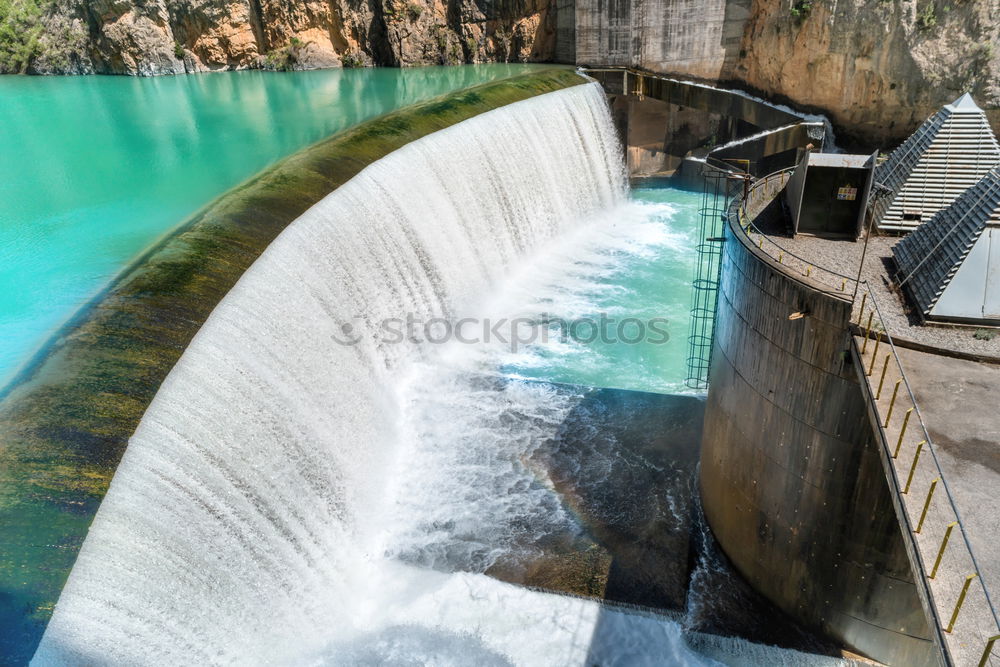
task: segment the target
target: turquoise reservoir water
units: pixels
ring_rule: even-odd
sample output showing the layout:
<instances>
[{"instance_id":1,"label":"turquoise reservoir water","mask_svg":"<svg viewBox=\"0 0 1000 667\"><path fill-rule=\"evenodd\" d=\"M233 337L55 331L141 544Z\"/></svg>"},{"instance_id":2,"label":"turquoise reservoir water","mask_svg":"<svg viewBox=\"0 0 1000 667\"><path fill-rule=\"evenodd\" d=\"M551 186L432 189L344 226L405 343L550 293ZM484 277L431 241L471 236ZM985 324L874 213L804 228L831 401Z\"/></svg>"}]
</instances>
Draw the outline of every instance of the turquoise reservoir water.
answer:
<instances>
[{"instance_id":1,"label":"turquoise reservoir water","mask_svg":"<svg viewBox=\"0 0 1000 667\"><path fill-rule=\"evenodd\" d=\"M236 72L153 78L109 77L0 77L0 386L54 330L144 248L215 197L279 159L323 137L374 116L455 89L528 71L532 65L480 65L410 69L361 69L288 73Z\"/></svg>"}]
</instances>

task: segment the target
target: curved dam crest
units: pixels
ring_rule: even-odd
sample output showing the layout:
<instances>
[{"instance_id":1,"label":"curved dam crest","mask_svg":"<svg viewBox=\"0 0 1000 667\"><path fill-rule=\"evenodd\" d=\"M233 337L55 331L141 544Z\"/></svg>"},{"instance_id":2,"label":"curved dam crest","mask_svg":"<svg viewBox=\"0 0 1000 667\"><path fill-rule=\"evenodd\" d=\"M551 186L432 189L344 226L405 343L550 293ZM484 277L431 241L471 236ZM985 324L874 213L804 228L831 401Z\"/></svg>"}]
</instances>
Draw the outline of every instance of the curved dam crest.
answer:
<instances>
[{"instance_id":1,"label":"curved dam crest","mask_svg":"<svg viewBox=\"0 0 1000 667\"><path fill-rule=\"evenodd\" d=\"M559 68L481 85L389 114L332 137L286 159L214 202L139 258L65 326L0 396L0 539L10 547L0 570L0 653L27 659L37 641L129 438L163 380L210 312L278 233L313 204L380 157L418 138L504 104L586 82L572 70Z\"/></svg>"},{"instance_id":2,"label":"curved dam crest","mask_svg":"<svg viewBox=\"0 0 1000 667\"><path fill-rule=\"evenodd\" d=\"M319 650L331 640L331 628L348 638L362 596L390 580L378 555L380 516L388 510L384 474L393 461L394 370L420 347L383 345L365 335L354 345L338 345L347 323L360 321L363 335L384 319L412 312L423 318L454 316L521 260L588 215L622 200L626 191L618 144L601 89L592 83L518 102L480 115L412 143L375 162L300 217L275 240L218 305L161 386L133 436L65 588L34 662L40 665L82 660L191 659L209 663L284 660Z\"/></svg>"}]
</instances>

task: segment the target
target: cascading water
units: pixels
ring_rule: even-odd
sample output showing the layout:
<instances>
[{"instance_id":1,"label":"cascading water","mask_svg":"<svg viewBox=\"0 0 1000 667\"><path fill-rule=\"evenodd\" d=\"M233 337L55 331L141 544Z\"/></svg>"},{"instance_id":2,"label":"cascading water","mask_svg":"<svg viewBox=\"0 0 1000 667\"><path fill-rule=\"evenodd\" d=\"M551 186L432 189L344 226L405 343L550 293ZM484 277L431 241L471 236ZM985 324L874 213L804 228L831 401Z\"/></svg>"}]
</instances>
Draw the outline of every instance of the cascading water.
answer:
<instances>
[{"instance_id":1,"label":"cascading water","mask_svg":"<svg viewBox=\"0 0 1000 667\"><path fill-rule=\"evenodd\" d=\"M127 660L142 656L162 662L183 656L192 661L283 660L323 646L335 629L349 627L366 578L366 551L386 489L386 473L397 437L391 389L411 346L386 344L365 337L354 346L337 343L357 331L375 331L382 320L413 315L424 319L449 316L536 247L587 214L621 201L626 190L615 137L600 88L584 85L489 112L411 144L377 162L312 208L280 236L216 309L164 383L134 435L75 566L35 659L41 662L67 656Z\"/></svg>"},{"instance_id":2,"label":"cascading water","mask_svg":"<svg viewBox=\"0 0 1000 667\"><path fill-rule=\"evenodd\" d=\"M215 310L159 390L132 439L75 565L33 663L38 664L635 664L713 664L712 655L732 664L780 663L785 653L728 639L702 638L695 653L675 621L504 584L482 573L498 562L528 552L542 535L578 530L576 522L531 458L581 399L578 390L511 378L552 360L552 348L518 354L495 342L467 345L386 339L384 322L457 318L486 311L538 317L544 308L575 315L600 286L568 289L573 267L608 271L614 260L685 242L682 235L648 235L627 194L619 149L601 88L591 83L513 104L423 138L375 163L302 216L275 241Z\"/></svg>"}]
</instances>

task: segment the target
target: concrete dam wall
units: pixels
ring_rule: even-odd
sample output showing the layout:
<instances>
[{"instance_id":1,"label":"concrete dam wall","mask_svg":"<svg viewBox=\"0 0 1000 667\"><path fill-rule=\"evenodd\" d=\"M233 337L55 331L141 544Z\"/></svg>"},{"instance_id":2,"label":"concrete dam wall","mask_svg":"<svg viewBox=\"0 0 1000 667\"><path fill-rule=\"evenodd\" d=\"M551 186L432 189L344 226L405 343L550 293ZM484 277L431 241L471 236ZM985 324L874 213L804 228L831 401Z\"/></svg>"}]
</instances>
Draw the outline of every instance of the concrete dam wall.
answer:
<instances>
[{"instance_id":1,"label":"concrete dam wall","mask_svg":"<svg viewBox=\"0 0 1000 667\"><path fill-rule=\"evenodd\" d=\"M995 0L964 3L941 10L932 5L887 2L880 0L798 3L782 0L710 0L702 3L691 0L563 0L557 4L556 59L587 66L628 66L659 73L730 85L828 115L837 127L838 135L863 144L883 144L903 139L926 117L964 91L970 91L986 110L994 129L1000 129L1000 91L994 83L1000 74L1000 54L994 46L1000 39L1000 25L994 19L997 9Z\"/></svg>"},{"instance_id":2,"label":"concrete dam wall","mask_svg":"<svg viewBox=\"0 0 1000 667\"><path fill-rule=\"evenodd\" d=\"M891 664L934 665L936 658L885 478L848 351L851 300L796 278L748 240L732 219L726 226L701 468L703 510L716 537L738 570L774 603L803 622L866 655Z\"/></svg>"}]
</instances>

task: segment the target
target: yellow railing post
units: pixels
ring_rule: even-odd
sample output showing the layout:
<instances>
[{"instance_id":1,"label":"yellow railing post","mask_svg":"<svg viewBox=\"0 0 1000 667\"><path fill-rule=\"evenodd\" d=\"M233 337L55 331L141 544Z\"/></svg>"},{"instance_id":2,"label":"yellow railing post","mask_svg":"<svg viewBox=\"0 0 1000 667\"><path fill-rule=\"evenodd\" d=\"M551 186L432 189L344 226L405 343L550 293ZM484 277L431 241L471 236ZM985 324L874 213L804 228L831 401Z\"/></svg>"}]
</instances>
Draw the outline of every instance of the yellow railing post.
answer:
<instances>
[{"instance_id":1,"label":"yellow railing post","mask_svg":"<svg viewBox=\"0 0 1000 667\"><path fill-rule=\"evenodd\" d=\"M910 408L906 412L897 443L893 456L894 459L898 457L907 427L909 419L914 409L915 408Z\"/></svg>"},{"instance_id":2,"label":"yellow railing post","mask_svg":"<svg viewBox=\"0 0 1000 667\"><path fill-rule=\"evenodd\" d=\"M921 532L923 524L926 518L931 501L938 482L940 481L940 477L934 479L931 483L926 500L925 501L915 533L918 534Z\"/></svg>"},{"instance_id":3,"label":"yellow railing post","mask_svg":"<svg viewBox=\"0 0 1000 667\"><path fill-rule=\"evenodd\" d=\"M880 398L887 370L891 355L887 354L885 360L881 374L879 383L875 399L879 400Z\"/></svg>"},{"instance_id":4,"label":"yellow railing post","mask_svg":"<svg viewBox=\"0 0 1000 667\"><path fill-rule=\"evenodd\" d=\"M913 462L910 469L905 487L902 493L904 494L908 494L914 475L920 456L923 446L926 441L921 441L917 446Z\"/></svg>"},{"instance_id":5,"label":"yellow railing post","mask_svg":"<svg viewBox=\"0 0 1000 667\"><path fill-rule=\"evenodd\" d=\"M942 559L952 531L955 526L959 524L956 520L947 525L946 530L933 567L928 579L933 579L935 578Z\"/></svg>"},{"instance_id":6,"label":"yellow railing post","mask_svg":"<svg viewBox=\"0 0 1000 667\"><path fill-rule=\"evenodd\" d=\"M987 644L981 659L977 667L984 667L988 662L994 646L997 641L1000 640L1000 635L994 635L988 639Z\"/></svg>"},{"instance_id":7,"label":"yellow railing post","mask_svg":"<svg viewBox=\"0 0 1000 667\"><path fill-rule=\"evenodd\" d=\"M843 279L840 287L840 291L845 291L846 285L846 279Z\"/></svg>"},{"instance_id":8,"label":"yellow railing post","mask_svg":"<svg viewBox=\"0 0 1000 667\"><path fill-rule=\"evenodd\" d=\"M866 375L870 377L873 371L881 339L881 331L877 333L875 348L874 347L871 362L868 370Z\"/></svg>"},{"instance_id":9,"label":"yellow railing post","mask_svg":"<svg viewBox=\"0 0 1000 667\"><path fill-rule=\"evenodd\" d=\"M895 401L897 397L899 388L902 381L902 377L896 381L893 393L885 420L882 428L888 428L889 423L893 412Z\"/></svg>"},{"instance_id":10,"label":"yellow railing post","mask_svg":"<svg viewBox=\"0 0 1000 667\"><path fill-rule=\"evenodd\" d=\"M967 576L964 583L946 631L947 633L951 633L953 630L958 616L965 599L972 580L978 576L977 572Z\"/></svg>"},{"instance_id":11,"label":"yellow railing post","mask_svg":"<svg viewBox=\"0 0 1000 667\"><path fill-rule=\"evenodd\" d=\"M864 341L861 354L863 355L865 354L871 329L872 321L874 314L873 310L869 315L868 322L865 328ZM863 318L863 312L862 315Z\"/></svg>"},{"instance_id":12,"label":"yellow railing post","mask_svg":"<svg viewBox=\"0 0 1000 667\"><path fill-rule=\"evenodd\" d=\"M779 252L778 261L779 265L783 263L783 252Z\"/></svg>"}]
</instances>

